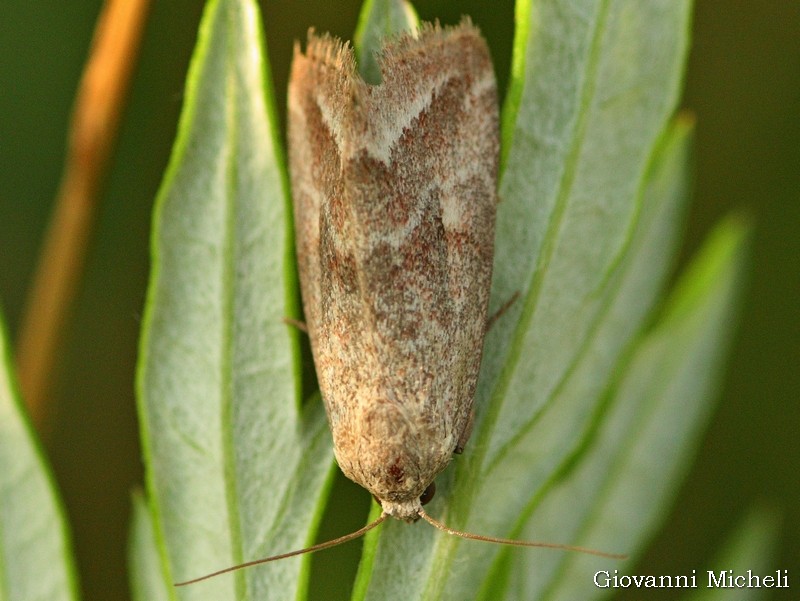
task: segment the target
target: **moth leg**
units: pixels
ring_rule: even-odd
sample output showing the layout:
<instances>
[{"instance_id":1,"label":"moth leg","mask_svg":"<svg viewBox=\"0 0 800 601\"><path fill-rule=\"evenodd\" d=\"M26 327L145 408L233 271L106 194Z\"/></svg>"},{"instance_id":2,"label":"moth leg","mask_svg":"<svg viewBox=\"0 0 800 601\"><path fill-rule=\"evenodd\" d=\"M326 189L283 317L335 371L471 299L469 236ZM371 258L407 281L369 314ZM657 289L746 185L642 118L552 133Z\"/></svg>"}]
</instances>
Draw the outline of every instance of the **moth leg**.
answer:
<instances>
[{"instance_id":1,"label":"moth leg","mask_svg":"<svg viewBox=\"0 0 800 601\"><path fill-rule=\"evenodd\" d=\"M468 440L471 434L473 427L475 414L473 409L471 409L469 414L468 419L462 432L459 438L455 449L454 450L454 454L462 454Z\"/></svg>"},{"instance_id":2,"label":"moth leg","mask_svg":"<svg viewBox=\"0 0 800 601\"><path fill-rule=\"evenodd\" d=\"M488 331L491 327L516 301L520 295L519 290L512 295L510 299L505 302L494 314L488 317L486 324L486 331Z\"/></svg>"},{"instance_id":3,"label":"moth leg","mask_svg":"<svg viewBox=\"0 0 800 601\"><path fill-rule=\"evenodd\" d=\"M287 317L282 317L282 321L287 325L293 326L307 334L308 334L308 328L305 322L291 318Z\"/></svg>"}]
</instances>

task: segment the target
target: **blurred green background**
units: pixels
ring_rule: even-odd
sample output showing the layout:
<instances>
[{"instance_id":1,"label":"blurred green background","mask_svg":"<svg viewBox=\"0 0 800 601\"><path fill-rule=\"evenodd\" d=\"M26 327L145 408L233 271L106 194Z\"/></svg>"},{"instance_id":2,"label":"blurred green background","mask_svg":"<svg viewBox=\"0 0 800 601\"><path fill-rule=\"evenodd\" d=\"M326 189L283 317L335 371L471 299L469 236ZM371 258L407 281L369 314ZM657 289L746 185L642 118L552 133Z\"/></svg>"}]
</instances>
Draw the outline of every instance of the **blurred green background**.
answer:
<instances>
[{"instance_id":1,"label":"blurred green background","mask_svg":"<svg viewBox=\"0 0 800 601\"><path fill-rule=\"evenodd\" d=\"M773 599L798 599L800 556L800 170L800 4L795 0L696 0L693 43L683 105L697 116L695 198L688 218L682 264L694 253L713 224L732 209L745 208L755 219L751 282L718 408L696 462L667 521L635 573L674 574L703 570L726 535L753 502L765 500L780 508L785 517L775 569L789 569L795 589L775 591ZM85 272L56 373L52 409L45 444L68 509L86 601L128 599L125 554L131 490L142 482L134 399L134 371L139 326L147 279L150 211L168 157L181 104L184 78L203 4L200 0L154 1L111 169L105 184ZM0 300L14 338L61 172L71 106L100 8L101 0L5 0L0 5ZM356 1L262 1L278 107L282 110L293 39L304 39L308 26L350 38L361 2ZM456 23L461 14L470 14L489 40L502 89L507 80L513 28L513 0L417 1L422 19ZM330 511L323 536L359 525L370 500L365 492L342 480L333 491L336 508ZM342 570L335 561L354 561L360 548L355 544L314 558L318 586L327 586L329 574ZM329 589L325 598L339 598Z\"/></svg>"}]
</instances>

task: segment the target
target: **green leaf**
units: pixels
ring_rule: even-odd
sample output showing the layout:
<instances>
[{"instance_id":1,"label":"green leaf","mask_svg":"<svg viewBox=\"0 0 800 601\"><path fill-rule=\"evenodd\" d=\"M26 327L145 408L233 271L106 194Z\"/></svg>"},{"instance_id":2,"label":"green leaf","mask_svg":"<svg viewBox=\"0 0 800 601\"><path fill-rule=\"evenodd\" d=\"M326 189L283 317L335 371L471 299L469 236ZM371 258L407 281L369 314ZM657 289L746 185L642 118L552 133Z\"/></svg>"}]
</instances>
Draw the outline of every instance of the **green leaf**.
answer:
<instances>
[{"instance_id":1,"label":"green leaf","mask_svg":"<svg viewBox=\"0 0 800 601\"><path fill-rule=\"evenodd\" d=\"M151 514L141 493L137 492L133 496L133 503L132 520L128 553L131 576L131 584L132 596L135 601L167 601L171 595L171 588L164 578L163 569L156 537L156 533Z\"/></svg>"},{"instance_id":2,"label":"green leaf","mask_svg":"<svg viewBox=\"0 0 800 601\"><path fill-rule=\"evenodd\" d=\"M770 570L776 554L779 537L779 520L777 512L764 506L757 506L741 521L736 530L723 547L720 554L712 563L712 568L718 576L721 571L732 570L734 575L744 575L749 569L754 574L761 576L779 576L785 574L785 570L777 573ZM770 595L770 589L753 587L739 588L710 588L704 587L687 596L687 601L756 601ZM698 574L698 585L702 578L707 586L708 581L708 573Z\"/></svg>"},{"instance_id":3,"label":"green leaf","mask_svg":"<svg viewBox=\"0 0 800 601\"><path fill-rule=\"evenodd\" d=\"M13 374L13 368L2 318L0 318L0 435L0 601L57 601L78 599L77 587L69 534L61 505L44 455L37 442L20 400Z\"/></svg>"},{"instance_id":4,"label":"green leaf","mask_svg":"<svg viewBox=\"0 0 800 601\"><path fill-rule=\"evenodd\" d=\"M153 263L140 348L138 401L147 472L147 490L166 581L181 581L248 560L303 547L311 541L319 519L332 465L331 443L321 402L302 403L297 332L281 320L298 312L286 181L257 6L252 0L212 0L206 7L187 83L185 103L170 164L157 199L152 236ZM292 559L172 590L173 599L288 599L300 595L304 587L307 559Z\"/></svg>"},{"instance_id":5,"label":"green leaf","mask_svg":"<svg viewBox=\"0 0 800 601\"><path fill-rule=\"evenodd\" d=\"M485 437L497 430L505 435L486 442L490 459L499 449L508 433L518 433L552 400L602 311L602 290L629 243L639 208L637 203L653 151L676 107L688 43L689 1L639 0L578 1L544 0L526 9L528 39L515 41L515 64L524 63L524 81L511 83L523 89L517 100L512 96L504 108L504 150L507 154L501 186L493 297L497 306L519 291L523 295L507 319L499 321L488 338L481 393L492 397L487 403Z\"/></svg>"},{"instance_id":6,"label":"green leaf","mask_svg":"<svg viewBox=\"0 0 800 601\"><path fill-rule=\"evenodd\" d=\"M377 59L384 40L398 35L402 33L416 31L419 23L416 12L411 4L405 0L365 0L359 17L359 21L354 36L354 40L359 71L365 81L372 84L379 84L381 80Z\"/></svg>"}]
</instances>

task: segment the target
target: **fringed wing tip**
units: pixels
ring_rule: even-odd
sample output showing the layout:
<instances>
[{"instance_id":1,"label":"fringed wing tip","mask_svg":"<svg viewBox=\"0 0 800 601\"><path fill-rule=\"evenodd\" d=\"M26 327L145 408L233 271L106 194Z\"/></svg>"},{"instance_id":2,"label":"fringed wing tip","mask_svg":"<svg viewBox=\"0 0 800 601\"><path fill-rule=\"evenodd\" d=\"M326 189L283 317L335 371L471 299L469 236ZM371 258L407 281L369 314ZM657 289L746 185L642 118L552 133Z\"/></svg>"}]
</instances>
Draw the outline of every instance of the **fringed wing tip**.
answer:
<instances>
[{"instance_id":1,"label":"fringed wing tip","mask_svg":"<svg viewBox=\"0 0 800 601\"><path fill-rule=\"evenodd\" d=\"M356 63L353 50L349 42L345 42L328 34L317 35L314 29L310 28L308 32L308 38L305 55L307 59L315 61L346 74L356 74ZM295 59L300 45L296 43Z\"/></svg>"},{"instance_id":2,"label":"fringed wing tip","mask_svg":"<svg viewBox=\"0 0 800 601\"><path fill-rule=\"evenodd\" d=\"M444 49L445 44L453 46L458 44L460 39L472 40L472 45L488 55L488 48L482 36L478 27L474 25L468 16L464 16L459 24L452 26L442 26L437 19L432 23L424 21L416 32L407 32L386 40L378 58L378 63L383 78L393 71L397 65L407 60L419 51L430 53Z\"/></svg>"}]
</instances>

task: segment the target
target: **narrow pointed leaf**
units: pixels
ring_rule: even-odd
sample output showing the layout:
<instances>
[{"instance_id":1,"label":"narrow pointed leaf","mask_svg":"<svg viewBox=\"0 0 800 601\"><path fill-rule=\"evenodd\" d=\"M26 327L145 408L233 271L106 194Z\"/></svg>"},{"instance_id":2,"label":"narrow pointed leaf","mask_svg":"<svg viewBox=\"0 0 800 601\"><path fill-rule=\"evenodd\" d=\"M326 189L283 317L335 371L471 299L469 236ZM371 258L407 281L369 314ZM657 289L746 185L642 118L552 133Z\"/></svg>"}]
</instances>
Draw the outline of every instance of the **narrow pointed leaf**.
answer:
<instances>
[{"instance_id":1,"label":"narrow pointed leaf","mask_svg":"<svg viewBox=\"0 0 800 601\"><path fill-rule=\"evenodd\" d=\"M77 599L77 589L69 536L62 509L45 459L22 407L14 380L12 363L3 324L0 318L0 601L64 601Z\"/></svg>"},{"instance_id":2,"label":"narrow pointed leaf","mask_svg":"<svg viewBox=\"0 0 800 601\"><path fill-rule=\"evenodd\" d=\"M297 334L281 320L297 311L287 194L257 7L251 0L211 0L206 8L188 79L185 103L173 154L157 200L152 239L153 264L141 344L138 384L140 417L147 467L147 480L157 537L167 563L162 570L169 580L185 580L241 562L302 547L311 540L319 516L331 463L330 441L320 403L300 403ZM301 569L307 560L299 558L227 575L173 591L173 597L184 599L289 599L304 587Z\"/></svg>"},{"instance_id":3,"label":"narrow pointed leaf","mask_svg":"<svg viewBox=\"0 0 800 601\"><path fill-rule=\"evenodd\" d=\"M379 84L381 79L377 58L385 39L394 37L402 33L416 30L418 25L418 18L412 5L406 0L366 0L361 11L357 28L354 36L354 40L359 71L364 80L373 84Z\"/></svg>"},{"instance_id":4,"label":"narrow pointed leaf","mask_svg":"<svg viewBox=\"0 0 800 601\"><path fill-rule=\"evenodd\" d=\"M627 246L637 217L637 200L655 147L677 105L687 47L690 1L636 0L577 1L547 0L530 4L522 29L530 34L525 44L518 38L514 52L523 53L523 84L517 106L513 96L505 108L503 140L508 154L501 186L493 297L498 305L518 291L523 295L512 314L489 333L487 355L482 374L484 395L493 386L492 399L486 403L486 428L477 433L488 446L489 460L500 448L506 435L525 427L553 398L602 311L601 290ZM494 431L504 432L502 437L492 437Z\"/></svg>"}]
</instances>

